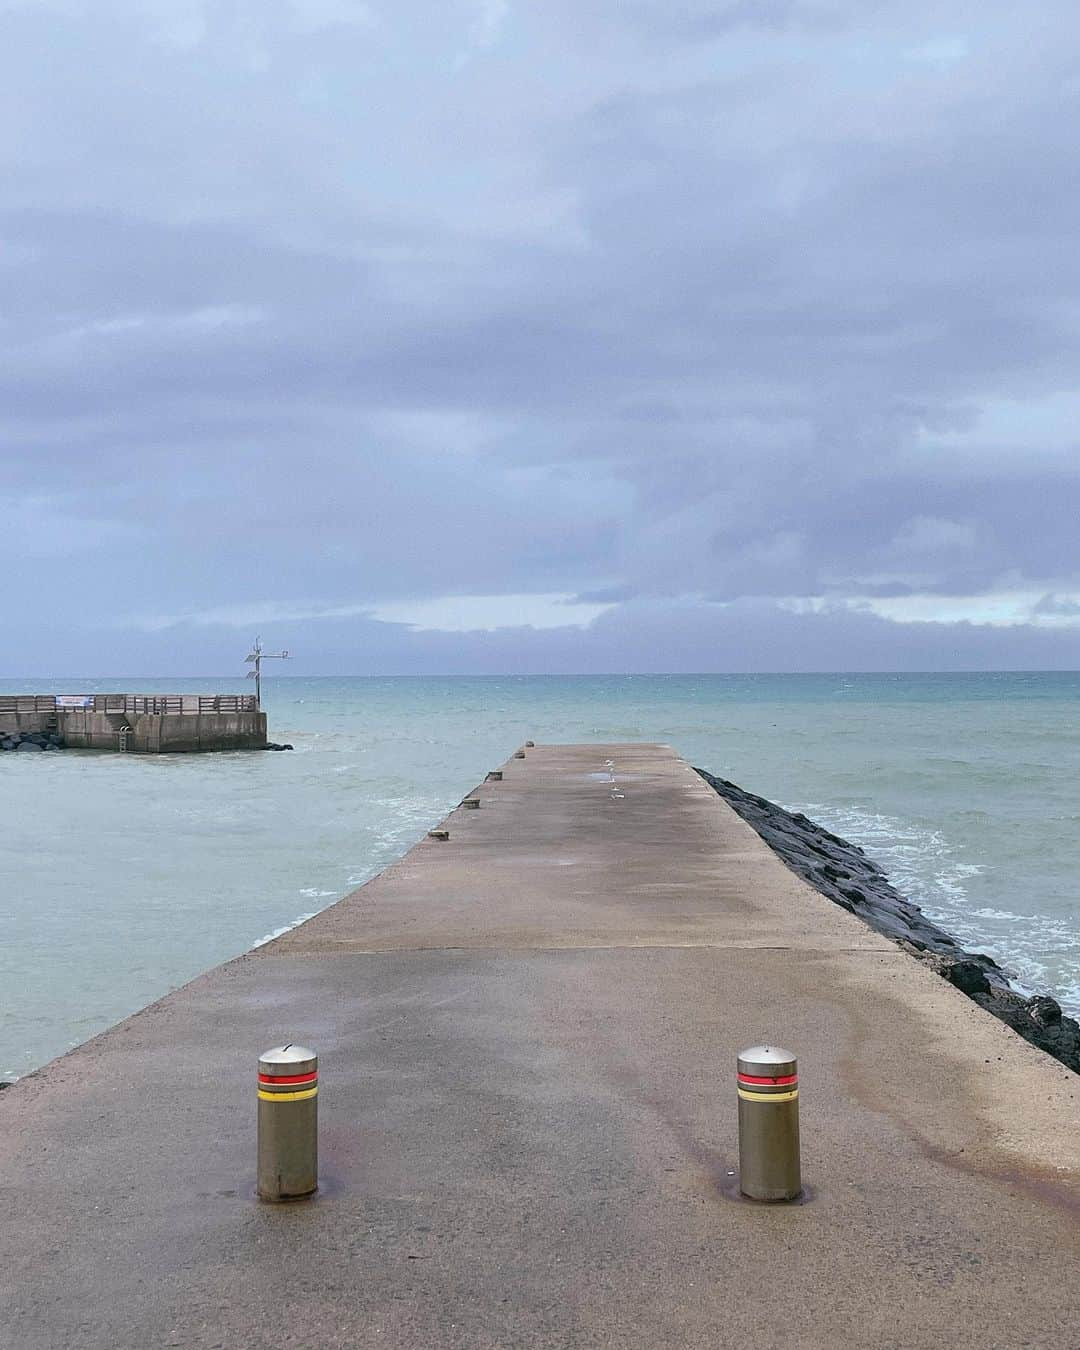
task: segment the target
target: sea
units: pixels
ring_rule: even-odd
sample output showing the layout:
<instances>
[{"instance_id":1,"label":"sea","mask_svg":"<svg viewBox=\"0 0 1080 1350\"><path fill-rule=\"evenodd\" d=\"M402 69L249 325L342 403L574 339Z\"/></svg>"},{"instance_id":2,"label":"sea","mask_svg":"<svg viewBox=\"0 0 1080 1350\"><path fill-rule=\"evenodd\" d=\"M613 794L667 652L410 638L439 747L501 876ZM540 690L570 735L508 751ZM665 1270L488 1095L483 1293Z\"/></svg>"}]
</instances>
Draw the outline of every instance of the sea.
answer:
<instances>
[{"instance_id":1,"label":"sea","mask_svg":"<svg viewBox=\"0 0 1080 1350\"><path fill-rule=\"evenodd\" d=\"M658 741L670 744L693 764L807 815L865 848L897 887L965 945L994 955L1026 991L1050 992L1074 1015L1080 1008L1080 673L981 673L421 678L266 678L262 691L272 739L293 744L293 752L144 756L104 753L0 754L0 1078L23 1075L213 966L280 934L331 904L400 856L521 742ZM250 692L242 680L0 680L0 692Z\"/></svg>"}]
</instances>

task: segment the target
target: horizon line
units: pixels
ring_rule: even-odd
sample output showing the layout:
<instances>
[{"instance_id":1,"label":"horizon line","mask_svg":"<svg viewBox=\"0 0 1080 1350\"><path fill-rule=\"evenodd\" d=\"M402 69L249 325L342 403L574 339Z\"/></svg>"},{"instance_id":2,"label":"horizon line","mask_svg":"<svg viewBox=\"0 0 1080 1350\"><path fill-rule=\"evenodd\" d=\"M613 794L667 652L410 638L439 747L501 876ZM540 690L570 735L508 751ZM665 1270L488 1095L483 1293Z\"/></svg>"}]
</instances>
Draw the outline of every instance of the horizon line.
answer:
<instances>
[{"instance_id":1,"label":"horizon line","mask_svg":"<svg viewBox=\"0 0 1080 1350\"><path fill-rule=\"evenodd\" d=\"M883 675L892 676L1001 675L1039 675L1080 674L1080 668L1015 667L1005 668L958 667L950 668L908 670L896 669L853 669L827 668L797 671L787 670L614 671L590 672L402 672L292 675L276 674L264 678L264 687L285 681L350 679L543 679L678 678L705 678L851 676ZM246 681L247 676L222 673L190 675L82 675L0 675L0 682L9 683L30 680L49 682L83 680L96 682L122 680L179 681L210 680Z\"/></svg>"}]
</instances>

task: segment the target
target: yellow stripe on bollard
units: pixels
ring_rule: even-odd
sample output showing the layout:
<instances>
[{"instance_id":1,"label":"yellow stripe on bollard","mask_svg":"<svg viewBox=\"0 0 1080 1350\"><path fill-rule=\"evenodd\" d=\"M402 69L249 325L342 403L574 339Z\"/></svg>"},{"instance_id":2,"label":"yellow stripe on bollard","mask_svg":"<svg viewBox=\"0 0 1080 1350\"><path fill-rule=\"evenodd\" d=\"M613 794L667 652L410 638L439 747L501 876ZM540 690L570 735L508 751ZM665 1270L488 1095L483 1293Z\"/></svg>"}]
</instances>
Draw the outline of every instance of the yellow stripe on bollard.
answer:
<instances>
[{"instance_id":1,"label":"yellow stripe on bollard","mask_svg":"<svg viewBox=\"0 0 1080 1350\"><path fill-rule=\"evenodd\" d=\"M777 1103L791 1101L799 1097L798 1088L792 1091L780 1093L767 1093L748 1091L738 1086L737 1091L740 1098L747 1101L770 1103Z\"/></svg>"}]
</instances>

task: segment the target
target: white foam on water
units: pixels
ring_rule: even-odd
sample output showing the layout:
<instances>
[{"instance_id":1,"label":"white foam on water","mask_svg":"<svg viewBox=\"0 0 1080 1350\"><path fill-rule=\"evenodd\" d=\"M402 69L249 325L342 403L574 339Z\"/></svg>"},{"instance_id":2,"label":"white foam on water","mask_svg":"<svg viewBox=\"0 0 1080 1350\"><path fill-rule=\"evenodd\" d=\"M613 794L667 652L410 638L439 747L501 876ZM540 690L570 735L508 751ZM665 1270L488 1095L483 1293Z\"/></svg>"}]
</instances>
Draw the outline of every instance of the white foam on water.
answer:
<instances>
[{"instance_id":1,"label":"white foam on water","mask_svg":"<svg viewBox=\"0 0 1080 1350\"><path fill-rule=\"evenodd\" d=\"M301 915L290 922L277 928L253 943L250 950L254 950L268 943L301 925L301 924L314 917L317 911L313 911Z\"/></svg>"},{"instance_id":2,"label":"white foam on water","mask_svg":"<svg viewBox=\"0 0 1080 1350\"><path fill-rule=\"evenodd\" d=\"M1080 932L1069 921L1046 914L1021 914L986 905L976 907L970 903L971 882L988 871L987 866L960 860L952 843L941 830L924 828L902 818L861 807L812 803L794 807L838 835L858 845L884 870L891 884L966 948L989 954L1003 966L1015 985L1023 994L1051 993L1071 1015L1080 1015Z\"/></svg>"}]
</instances>

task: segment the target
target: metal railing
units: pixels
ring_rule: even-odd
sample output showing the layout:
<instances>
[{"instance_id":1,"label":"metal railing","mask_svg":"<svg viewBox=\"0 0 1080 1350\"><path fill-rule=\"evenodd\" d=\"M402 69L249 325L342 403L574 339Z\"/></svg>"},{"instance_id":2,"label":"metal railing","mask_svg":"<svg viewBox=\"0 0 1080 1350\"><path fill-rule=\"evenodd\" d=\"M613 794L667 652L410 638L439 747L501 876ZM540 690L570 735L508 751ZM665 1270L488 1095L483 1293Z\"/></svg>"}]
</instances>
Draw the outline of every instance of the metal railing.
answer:
<instances>
[{"instance_id":1,"label":"metal railing","mask_svg":"<svg viewBox=\"0 0 1080 1350\"><path fill-rule=\"evenodd\" d=\"M162 715L167 714L197 715L250 712L257 711L256 697L250 694L146 694L100 693L84 695L0 695L0 715L18 713L89 711L101 713L114 713Z\"/></svg>"}]
</instances>

